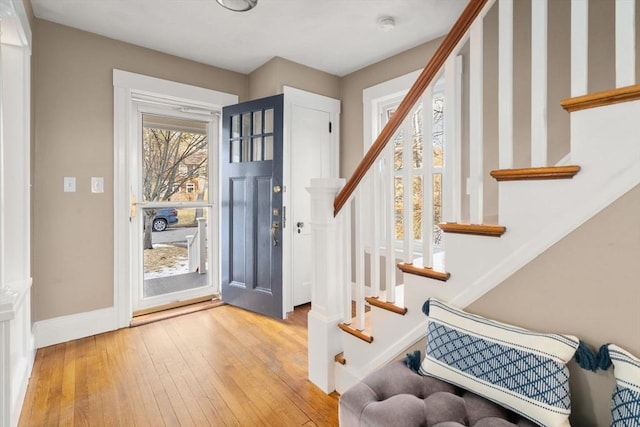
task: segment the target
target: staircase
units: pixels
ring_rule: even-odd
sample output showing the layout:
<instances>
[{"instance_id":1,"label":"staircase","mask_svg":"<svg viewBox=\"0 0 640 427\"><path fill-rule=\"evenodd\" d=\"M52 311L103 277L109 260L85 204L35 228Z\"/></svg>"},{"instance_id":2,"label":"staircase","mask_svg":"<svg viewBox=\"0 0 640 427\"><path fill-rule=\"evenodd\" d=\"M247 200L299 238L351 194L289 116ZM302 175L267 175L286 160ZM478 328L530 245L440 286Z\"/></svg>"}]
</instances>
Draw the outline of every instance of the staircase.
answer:
<instances>
[{"instance_id":1,"label":"staircase","mask_svg":"<svg viewBox=\"0 0 640 427\"><path fill-rule=\"evenodd\" d=\"M573 0L567 13L567 26L551 25L550 17L558 17L558 2L535 0L524 13L520 3L510 0L472 0L347 182L339 180L313 180L311 188L314 260L312 307L309 317L309 377L322 390L342 392L371 371L399 356L426 335L426 319L420 309L427 298L434 297L464 309L640 182L640 86L636 80L635 1L617 0L610 5L614 7L615 63L606 77L589 78L589 57L601 53L589 46L589 0ZM444 78L444 164L435 204L432 192L436 178L432 147L434 82ZM523 46L514 46L514 26L524 18L530 21L529 66L514 58ZM566 42L571 65L565 76L555 70L551 45ZM530 143L522 140L522 109L526 109ZM423 194L419 201L397 188L414 189L416 179ZM554 104L551 87L568 94L561 107ZM420 136L409 138L411 127L418 119L424 126ZM425 141L421 161L415 162L416 138ZM588 93L604 82L616 82L612 90ZM433 236L438 227L445 233L441 243L421 236ZM497 59L492 63L491 44L483 41L497 39ZM488 80L497 86L497 93L490 94ZM402 271L402 280L396 280L396 267ZM528 85L527 97L517 89Z\"/></svg>"}]
</instances>

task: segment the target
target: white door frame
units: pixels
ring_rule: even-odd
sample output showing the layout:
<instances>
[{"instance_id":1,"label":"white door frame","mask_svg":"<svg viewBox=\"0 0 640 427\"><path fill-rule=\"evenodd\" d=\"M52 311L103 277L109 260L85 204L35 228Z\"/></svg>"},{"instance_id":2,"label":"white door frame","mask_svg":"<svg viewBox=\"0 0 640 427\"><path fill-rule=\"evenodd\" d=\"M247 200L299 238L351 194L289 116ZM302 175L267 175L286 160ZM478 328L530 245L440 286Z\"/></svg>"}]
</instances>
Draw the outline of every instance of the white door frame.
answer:
<instances>
[{"instance_id":1,"label":"white door frame","mask_svg":"<svg viewBox=\"0 0 640 427\"><path fill-rule=\"evenodd\" d=\"M292 110L295 105L328 112L332 125L330 151L325 158L329 161L322 165L322 178L339 178L339 170L340 101L335 99L287 86L283 86L284 98L284 117L283 130L284 134L283 147L283 179L285 190L283 200L285 208L291 205L290 196L293 192L286 189L295 184L295 177L291 177L292 163L291 152ZM283 231L283 317L286 317L286 313L293 311L293 288L292 281L294 254L292 245L295 226L288 220L292 217L286 212L286 226Z\"/></svg>"},{"instance_id":2,"label":"white door frame","mask_svg":"<svg viewBox=\"0 0 640 427\"><path fill-rule=\"evenodd\" d=\"M143 294L144 278L143 260L144 254L142 236L144 217L143 213L144 208L161 208L165 207L186 208L206 208L206 223L210 225L206 227L208 237L210 242L217 242L216 234L219 215L216 214L218 206L219 193L214 185L218 183L219 152L219 134L220 124L219 115L203 110L201 114L184 112L173 108L168 108L152 104L147 100L141 102L134 99L133 103L134 107L131 118L135 138L130 140L127 152L130 157L130 194L135 194L137 201L135 218L130 218L131 246L132 307L133 311L155 307L176 301L179 296L175 293L161 294L156 296L144 298ZM208 178L209 186L208 190L209 200L205 201L185 202L150 202L142 203L143 194L142 175L143 170L141 140L142 130L142 116L145 114L171 117L207 123L208 151ZM207 262L210 267L207 273L207 288L195 288L180 292L179 299L184 300L206 296L219 291L219 285L216 259L218 254L217 245L212 244L207 254ZM218 285L212 289L213 283Z\"/></svg>"},{"instance_id":3,"label":"white door frame","mask_svg":"<svg viewBox=\"0 0 640 427\"><path fill-rule=\"evenodd\" d=\"M137 273L130 267L133 254L130 229L131 202L130 198L132 186L136 184L129 173L130 158L128 150L128 141L137 139L134 101L139 100L151 101L161 99L163 104L171 104L193 110L221 112L223 106L237 103L239 98L235 95L114 69L113 74L114 96L114 236L114 306L116 313L117 328L129 326L132 316L131 284ZM210 202L217 204L211 209L217 227L212 227L213 245L219 248L219 223L220 207L218 202L220 184L218 162L210 162L215 164L209 179L215 181L215 194L210 194ZM219 285L219 256L215 256L214 265L210 266L209 273L215 277ZM220 156L220 146L213 148ZM219 141L221 136L221 130L217 129Z\"/></svg>"}]
</instances>

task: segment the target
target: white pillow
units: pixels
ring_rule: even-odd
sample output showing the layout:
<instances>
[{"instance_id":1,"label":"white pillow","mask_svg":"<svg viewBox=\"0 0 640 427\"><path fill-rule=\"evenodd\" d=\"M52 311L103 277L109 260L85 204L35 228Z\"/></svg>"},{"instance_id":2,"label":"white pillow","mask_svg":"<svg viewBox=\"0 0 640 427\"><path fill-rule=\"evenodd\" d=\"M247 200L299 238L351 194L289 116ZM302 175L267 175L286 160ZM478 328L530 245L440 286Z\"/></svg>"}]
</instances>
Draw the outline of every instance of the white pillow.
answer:
<instances>
[{"instance_id":1,"label":"white pillow","mask_svg":"<svg viewBox=\"0 0 640 427\"><path fill-rule=\"evenodd\" d=\"M530 419L534 422L544 426L569 426L570 403L569 374L566 364L574 356L580 340L572 336L539 333L494 321L455 308L430 298L429 303L426 356L421 365L420 374L436 377L476 393Z\"/></svg>"},{"instance_id":2,"label":"white pillow","mask_svg":"<svg viewBox=\"0 0 640 427\"><path fill-rule=\"evenodd\" d=\"M625 350L613 344L608 345L609 356L614 367L614 375L616 379L616 385L612 397L612 427L636 427L640 426L640 360Z\"/></svg>"}]
</instances>

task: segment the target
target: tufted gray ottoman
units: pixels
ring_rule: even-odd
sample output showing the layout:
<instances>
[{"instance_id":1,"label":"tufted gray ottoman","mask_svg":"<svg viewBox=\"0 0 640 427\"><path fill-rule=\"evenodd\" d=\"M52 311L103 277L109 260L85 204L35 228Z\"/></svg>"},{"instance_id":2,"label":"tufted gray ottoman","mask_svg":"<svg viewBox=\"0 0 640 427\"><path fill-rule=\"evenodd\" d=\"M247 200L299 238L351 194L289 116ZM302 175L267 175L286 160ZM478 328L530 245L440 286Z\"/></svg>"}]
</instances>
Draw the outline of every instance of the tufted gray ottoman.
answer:
<instances>
[{"instance_id":1,"label":"tufted gray ottoman","mask_svg":"<svg viewBox=\"0 0 640 427\"><path fill-rule=\"evenodd\" d=\"M396 361L372 373L348 390L340 397L339 408L340 425L344 427L367 426L392 427L457 427L462 426L485 427L506 427L511 426L534 427L536 424L496 404L470 392L434 378L419 375L413 372L401 361Z\"/></svg>"}]
</instances>

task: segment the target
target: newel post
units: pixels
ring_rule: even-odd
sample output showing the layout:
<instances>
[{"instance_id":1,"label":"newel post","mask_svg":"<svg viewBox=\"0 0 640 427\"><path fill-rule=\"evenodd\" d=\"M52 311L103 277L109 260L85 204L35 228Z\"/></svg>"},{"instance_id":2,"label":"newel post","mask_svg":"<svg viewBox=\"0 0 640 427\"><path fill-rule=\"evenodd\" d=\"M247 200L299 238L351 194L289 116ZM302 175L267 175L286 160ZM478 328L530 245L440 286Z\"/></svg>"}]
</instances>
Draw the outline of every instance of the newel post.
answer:
<instances>
[{"instance_id":1,"label":"newel post","mask_svg":"<svg viewBox=\"0 0 640 427\"><path fill-rule=\"evenodd\" d=\"M310 381L327 393L335 390L334 356L342 350L339 329L337 325L342 319L342 279L341 270L344 244L343 243L344 236L339 235L341 215L334 219L334 200L337 193L345 184L345 179L312 179L308 190L311 197L312 273L312 308L308 315L308 368Z\"/></svg>"}]
</instances>

